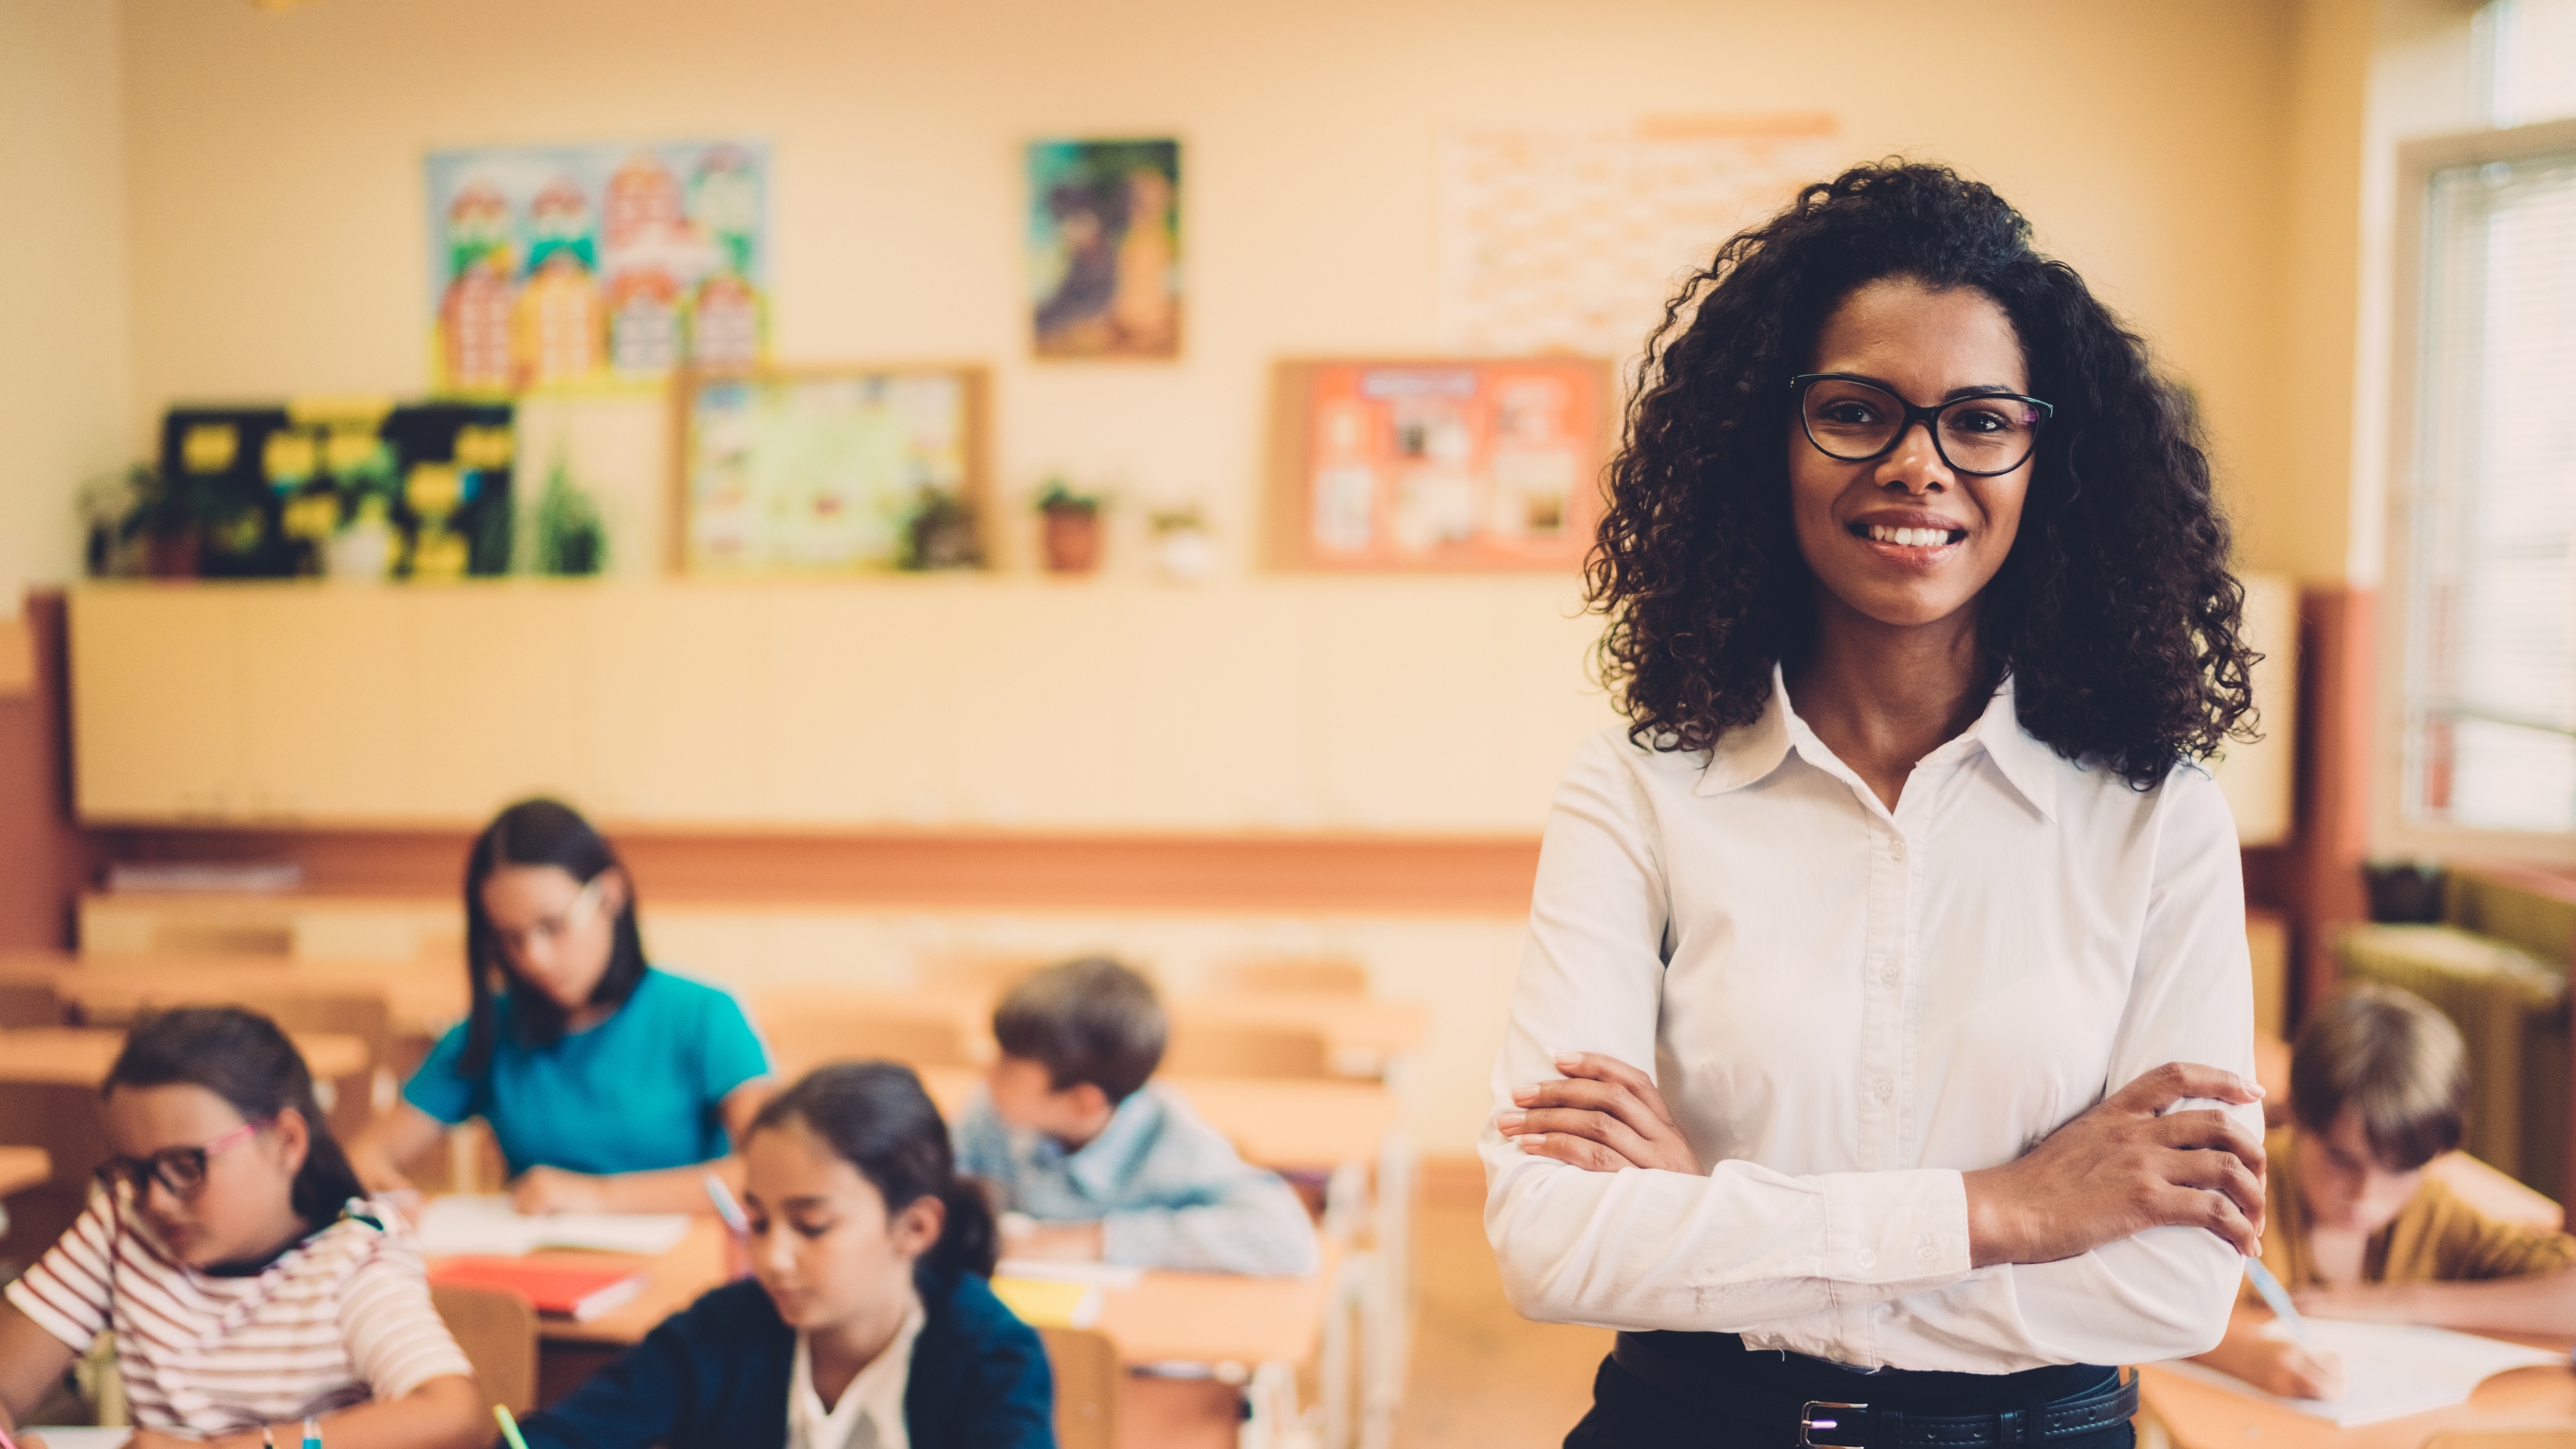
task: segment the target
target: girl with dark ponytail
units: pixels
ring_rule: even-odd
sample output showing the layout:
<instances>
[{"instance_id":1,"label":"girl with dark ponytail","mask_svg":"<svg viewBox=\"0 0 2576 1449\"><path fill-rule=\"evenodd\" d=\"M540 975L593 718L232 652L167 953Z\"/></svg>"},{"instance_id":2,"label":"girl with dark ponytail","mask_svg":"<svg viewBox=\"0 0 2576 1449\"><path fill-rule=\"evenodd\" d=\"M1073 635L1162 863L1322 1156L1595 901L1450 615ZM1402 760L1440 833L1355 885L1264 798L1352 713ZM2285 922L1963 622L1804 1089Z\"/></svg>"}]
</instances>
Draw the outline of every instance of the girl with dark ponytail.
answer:
<instances>
[{"instance_id":1,"label":"girl with dark ponytail","mask_svg":"<svg viewBox=\"0 0 2576 1449\"><path fill-rule=\"evenodd\" d=\"M367 1201L319 1106L309 1070L289 1039L269 1018L237 1007L191 1007L151 1014L133 1028L102 1089L110 1156L83 1217L9 1291L0 1312L0 1428L12 1427L101 1331L113 1332L141 1449L195 1442L255 1447L266 1429L290 1432L315 1415L336 1449L479 1445L486 1429L470 1367L432 1307L418 1258L396 1238L383 1208Z\"/></svg>"},{"instance_id":2,"label":"girl with dark ponytail","mask_svg":"<svg viewBox=\"0 0 2576 1449\"><path fill-rule=\"evenodd\" d=\"M956 1174L948 1130L913 1071L901 1065L873 1061L822 1066L766 1104L743 1143L753 1279L711 1291L561 1403L521 1425L530 1449L717 1449L831 1449L848 1443L905 1444L916 1449L1052 1449L1052 1384L1042 1343L989 1290L999 1240L992 1207L977 1183Z\"/></svg>"}]
</instances>

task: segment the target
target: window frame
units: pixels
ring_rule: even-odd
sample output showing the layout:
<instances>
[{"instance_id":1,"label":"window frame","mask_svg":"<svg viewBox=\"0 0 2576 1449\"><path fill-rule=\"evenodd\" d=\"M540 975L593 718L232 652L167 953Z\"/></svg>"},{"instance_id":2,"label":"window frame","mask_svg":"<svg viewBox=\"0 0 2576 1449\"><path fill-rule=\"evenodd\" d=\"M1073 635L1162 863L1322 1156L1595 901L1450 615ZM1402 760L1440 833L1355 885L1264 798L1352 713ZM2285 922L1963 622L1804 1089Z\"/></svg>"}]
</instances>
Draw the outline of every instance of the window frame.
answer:
<instances>
[{"instance_id":1,"label":"window frame","mask_svg":"<svg viewBox=\"0 0 2576 1449\"><path fill-rule=\"evenodd\" d=\"M2432 823L2408 818L2407 696L2414 617L2413 513L2424 484L2416 475L2424 387L2423 312L2427 298L2428 205L2432 178L2441 170L2576 152L2576 118L2423 138L2397 146L2396 222L2392 251L2395 303L2390 329L2390 370L2383 573L2377 614L2379 639L2372 841L2375 853L2383 856L2576 864L2576 832L2519 831Z\"/></svg>"}]
</instances>

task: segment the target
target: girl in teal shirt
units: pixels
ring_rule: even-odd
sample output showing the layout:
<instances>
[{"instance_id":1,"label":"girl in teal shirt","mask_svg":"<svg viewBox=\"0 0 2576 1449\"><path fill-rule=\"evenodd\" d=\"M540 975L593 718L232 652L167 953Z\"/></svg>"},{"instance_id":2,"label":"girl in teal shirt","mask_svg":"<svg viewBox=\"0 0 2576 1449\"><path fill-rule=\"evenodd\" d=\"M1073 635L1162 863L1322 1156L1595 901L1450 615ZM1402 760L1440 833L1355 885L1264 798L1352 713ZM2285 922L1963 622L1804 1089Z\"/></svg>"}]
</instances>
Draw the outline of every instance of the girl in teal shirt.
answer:
<instances>
[{"instance_id":1,"label":"girl in teal shirt","mask_svg":"<svg viewBox=\"0 0 2576 1449\"><path fill-rule=\"evenodd\" d=\"M432 1150L445 1128L479 1115L490 1125L512 1175L514 1200L521 1211L706 1211L705 1173L711 1163L739 1190L739 1172L729 1155L775 1086L768 1054L738 1003L723 990L645 964L631 881L607 841L576 812L552 800L530 800L504 810L474 842L465 879L472 1012L442 1038L404 1088L402 1105L377 1120L349 1150L362 1181L376 1193L409 1188L397 1165Z\"/></svg>"}]
</instances>

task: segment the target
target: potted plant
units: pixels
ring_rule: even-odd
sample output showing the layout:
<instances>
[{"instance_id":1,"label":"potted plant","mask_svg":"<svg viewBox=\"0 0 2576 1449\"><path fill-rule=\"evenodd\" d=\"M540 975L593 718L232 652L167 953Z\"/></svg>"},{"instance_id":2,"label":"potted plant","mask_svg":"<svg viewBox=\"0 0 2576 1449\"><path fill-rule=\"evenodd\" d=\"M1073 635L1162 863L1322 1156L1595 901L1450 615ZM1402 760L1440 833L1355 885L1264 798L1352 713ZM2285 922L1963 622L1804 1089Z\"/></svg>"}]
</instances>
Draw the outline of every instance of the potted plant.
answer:
<instances>
[{"instance_id":1,"label":"potted plant","mask_svg":"<svg viewBox=\"0 0 2576 1449\"><path fill-rule=\"evenodd\" d=\"M120 480L99 486L84 506L92 512L93 542L90 549L95 563L104 571L112 570L115 549L103 535L112 535L116 544L139 547L143 573L161 578L192 578L199 575L206 529L222 521L213 516L216 502L209 487L189 476L173 478L151 463L137 463L126 469Z\"/></svg>"},{"instance_id":2,"label":"potted plant","mask_svg":"<svg viewBox=\"0 0 2576 1449\"><path fill-rule=\"evenodd\" d=\"M1104 503L1100 495L1077 492L1061 475L1051 478L1035 503L1044 523L1043 541L1047 567L1051 572L1078 574L1090 572L1097 566L1101 550L1100 514Z\"/></svg>"},{"instance_id":3,"label":"potted plant","mask_svg":"<svg viewBox=\"0 0 2576 1449\"><path fill-rule=\"evenodd\" d=\"M1217 560L1213 541L1196 502L1155 511L1149 515L1149 523L1155 542L1155 556L1158 567L1168 579L1178 582L1201 582L1215 571Z\"/></svg>"}]
</instances>

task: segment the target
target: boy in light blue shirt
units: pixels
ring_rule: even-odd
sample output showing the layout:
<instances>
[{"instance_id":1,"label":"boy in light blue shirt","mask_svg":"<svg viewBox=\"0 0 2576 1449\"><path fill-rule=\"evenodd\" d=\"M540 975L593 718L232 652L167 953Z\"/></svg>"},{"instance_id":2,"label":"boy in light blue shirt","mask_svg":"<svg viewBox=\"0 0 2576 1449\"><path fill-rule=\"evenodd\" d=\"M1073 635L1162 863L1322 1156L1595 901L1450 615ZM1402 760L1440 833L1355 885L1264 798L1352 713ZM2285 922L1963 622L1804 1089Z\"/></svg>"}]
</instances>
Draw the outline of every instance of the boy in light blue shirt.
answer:
<instances>
[{"instance_id":1,"label":"boy in light blue shirt","mask_svg":"<svg viewBox=\"0 0 2576 1449\"><path fill-rule=\"evenodd\" d=\"M995 1011L992 1025L1001 1054L953 1132L959 1170L989 1180L1006 1210L1036 1220L1036 1229L1005 1239L1005 1255L1089 1258L1117 1265L1299 1277L1316 1271L1318 1248L1303 1202L1279 1176L1250 1166L1177 1095L1148 1083L1163 1053L1168 1026L1152 987L1138 973L1105 958L1085 958L1042 970L1013 989Z\"/></svg>"}]
</instances>

